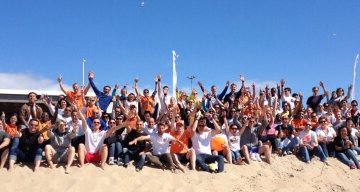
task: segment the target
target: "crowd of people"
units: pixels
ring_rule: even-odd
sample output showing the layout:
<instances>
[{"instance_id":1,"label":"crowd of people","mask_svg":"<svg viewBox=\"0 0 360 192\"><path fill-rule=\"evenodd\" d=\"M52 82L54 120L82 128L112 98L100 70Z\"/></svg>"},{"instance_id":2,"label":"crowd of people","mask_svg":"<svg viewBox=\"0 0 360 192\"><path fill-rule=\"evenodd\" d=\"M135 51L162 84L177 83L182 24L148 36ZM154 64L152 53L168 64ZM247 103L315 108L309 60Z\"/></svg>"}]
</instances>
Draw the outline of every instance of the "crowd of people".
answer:
<instances>
[{"instance_id":1,"label":"crowd of people","mask_svg":"<svg viewBox=\"0 0 360 192\"><path fill-rule=\"evenodd\" d=\"M360 164L357 158L360 153L358 139L360 135L359 129L360 113L356 99L349 102L352 86L349 85L346 96L342 87L330 93L322 82L312 88L313 94L305 102L302 93L292 93L290 87L285 86L285 81L281 80L276 87L266 87L257 93L255 84L245 87L245 78L240 76L241 86L227 81L223 90L219 94L216 86L212 85L209 92L199 81L200 94L194 89L188 94L179 90L172 98L169 93L169 86L161 86L161 75L155 76L155 90L150 94L149 89L139 90L138 79L134 80L135 93L129 93L126 86L115 85L113 90L107 84L102 91L94 84L95 73L89 72L89 84L84 88L74 82L72 91L66 90L62 82L62 76L58 77L59 88L64 92L57 101L53 101L45 94L42 101L38 101L38 95L32 91L28 95L28 102L23 105L17 114L1 114L0 129L0 140L1 170L7 165L9 171L13 170L16 162L33 162L34 172L42 165L54 168L56 164L63 164L67 174L71 172L71 167L76 165L82 167L86 163L96 163L103 169L107 166L122 166L127 168L132 160L137 173L147 165L174 172L178 169L182 171L197 170L219 173L224 171L224 163L234 164L239 166L256 162L264 162L271 164L274 155L282 156L295 155L305 163L309 163L314 156L328 166L328 158L337 158L351 169L360 169ZM44 110L36 103L44 102L48 109ZM91 87L96 96L86 96ZM319 87L323 89L319 95Z\"/></svg>"}]
</instances>

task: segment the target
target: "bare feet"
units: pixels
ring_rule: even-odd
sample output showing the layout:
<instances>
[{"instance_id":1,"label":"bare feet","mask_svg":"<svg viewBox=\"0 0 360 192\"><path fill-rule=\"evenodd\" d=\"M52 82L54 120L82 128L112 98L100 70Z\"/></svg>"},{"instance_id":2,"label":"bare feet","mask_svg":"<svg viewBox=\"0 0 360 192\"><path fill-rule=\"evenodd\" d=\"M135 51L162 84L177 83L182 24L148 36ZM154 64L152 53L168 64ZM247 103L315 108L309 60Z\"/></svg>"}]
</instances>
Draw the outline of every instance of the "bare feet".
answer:
<instances>
[{"instance_id":1,"label":"bare feet","mask_svg":"<svg viewBox=\"0 0 360 192\"><path fill-rule=\"evenodd\" d=\"M105 170L105 163L101 163L100 166L101 169L104 170Z\"/></svg>"},{"instance_id":2,"label":"bare feet","mask_svg":"<svg viewBox=\"0 0 360 192\"><path fill-rule=\"evenodd\" d=\"M65 166L65 174L70 174L71 173L70 168L71 167Z\"/></svg>"},{"instance_id":3,"label":"bare feet","mask_svg":"<svg viewBox=\"0 0 360 192\"><path fill-rule=\"evenodd\" d=\"M39 168L40 167L36 166L33 168L33 172L37 172L37 171Z\"/></svg>"}]
</instances>

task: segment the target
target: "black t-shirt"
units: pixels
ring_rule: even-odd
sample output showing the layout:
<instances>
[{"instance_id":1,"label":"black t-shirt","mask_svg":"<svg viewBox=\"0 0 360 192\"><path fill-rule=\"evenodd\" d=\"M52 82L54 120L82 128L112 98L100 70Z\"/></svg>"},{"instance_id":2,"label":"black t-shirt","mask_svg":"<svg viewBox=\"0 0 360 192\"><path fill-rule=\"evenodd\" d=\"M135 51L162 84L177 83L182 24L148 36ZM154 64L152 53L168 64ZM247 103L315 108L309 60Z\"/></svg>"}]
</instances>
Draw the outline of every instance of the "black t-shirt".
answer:
<instances>
[{"instance_id":1,"label":"black t-shirt","mask_svg":"<svg viewBox=\"0 0 360 192\"><path fill-rule=\"evenodd\" d=\"M338 147L341 147L341 150L336 150L337 153L341 153L345 152L345 149L344 149L346 141L350 139L348 138L344 139L339 136L335 137L334 141L334 145Z\"/></svg>"},{"instance_id":2,"label":"black t-shirt","mask_svg":"<svg viewBox=\"0 0 360 192\"><path fill-rule=\"evenodd\" d=\"M30 133L28 128L21 130L22 135L19 140L19 144L18 148L22 150L23 151L33 151L37 150L40 146L40 145L38 142L38 138L40 135L41 134L37 131L34 133Z\"/></svg>"},{"instance_id":3,"label":"black t-shirt","mask_svg":"<svg viewBox=\"0 0 360 192\"><path fill-rule=\"evenodd\" d=\"M129 150L134 151L140 152L144 150L146 145L146 141L138 141L137 144L132 145L128 145L129 143L130 142L137 138L141 136L146 136L146 134L142 132L142 133L137 132L135 129L132 129L131 131L125 139L123 143L123 145L129 149Z\"/></svg>"},{"instance_id":4,"label":"black t-shirt","mask_svg":"<svg viewBox=\"0 0 360 192\"><path fill-rule=\"evenodd\" d=\"M279 125L275 128L277 132L283 131L284 135L284 139L286 137L290 138L294 131L294 127L291 125L289 125L285 127L285 126L281 124L282 125Z\"/></svg>"},{"instance_id":5,"label":"black t-shirt","mask_svg":"<svg viewBox=\"0 0 360 192\"><path fill-rule=\"evenodd\" d=\"M306 104L310 106L309 107L313 109L313 111L317 112L317 107L321 102L324 97L322 96L324 95L319 95L315 96L310 96L307 100Z\"/></svg>"}]
</instances>

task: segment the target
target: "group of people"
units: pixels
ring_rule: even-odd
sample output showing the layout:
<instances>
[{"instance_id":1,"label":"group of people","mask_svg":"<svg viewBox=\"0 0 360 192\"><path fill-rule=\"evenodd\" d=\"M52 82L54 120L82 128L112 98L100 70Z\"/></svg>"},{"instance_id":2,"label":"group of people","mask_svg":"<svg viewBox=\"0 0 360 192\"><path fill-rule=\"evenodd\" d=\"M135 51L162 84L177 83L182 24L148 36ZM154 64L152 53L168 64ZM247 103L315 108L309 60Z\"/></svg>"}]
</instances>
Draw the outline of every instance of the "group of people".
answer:
<instances>
[{"instance_id":1,"label":"group of people","mask_svg":"<svg viewBox=\"0 0 360 192\"><path fill-rule=\"evenodd\" d=\"M58 79L59 87L65 93L56 101L51 101L49 96L43 95L43 101L48 109L43 109L37 104L38 96L33 92L28 93L28 102L23 105L18 114L1 114L0 129L0 151L1 159L0 170L8 163L8 170L12 171L16 162L34 162L34 172L38 169L43 159L46 165L53 169L54 164L64 163L65 173L70 174L74 161L80 168L86 163L97 163L103 170L107 165L128 167L133 159L136 171L140 171L147 165L174 172L178 169L183 171L199 169L205 171L219 173L224 171L224 163L240 165L263 161L271 165L272 155L284 156L294 154L308 164L315 155L328 166L328 157L335 157L352 169L360 169L360 164L357 158L360 153L358 140L360 136L359 129L360 112L357 107L358 103L355 99L349 102L352 86L349 86L347 96L341 87L330 94L323 83L319 82L324 94L319 94L319 86L312 87L313 95L308 98L304 106L302 93L291 93L291 87L285 87L285 81L281 80L277 87L261 89L257 94L255 84L245 87L245 78L240 76L241 87L228 81L220 94L214 84L209 91L199 81L200 95L194 88L190 94L178 90L175 96L169 95L169 86L161 86L161 75L156 75L154 91L150 94L149 89L139 90L138 79L134 80L134 93L129 93L126 86L115 85L114 89L107 85L100 91L94 83L95 73L89 72L89 84L84 88L74 83L71 91L65 89L60 75ZM86 96L91 87L96 96Z\"/></svg>"}]
</instances>

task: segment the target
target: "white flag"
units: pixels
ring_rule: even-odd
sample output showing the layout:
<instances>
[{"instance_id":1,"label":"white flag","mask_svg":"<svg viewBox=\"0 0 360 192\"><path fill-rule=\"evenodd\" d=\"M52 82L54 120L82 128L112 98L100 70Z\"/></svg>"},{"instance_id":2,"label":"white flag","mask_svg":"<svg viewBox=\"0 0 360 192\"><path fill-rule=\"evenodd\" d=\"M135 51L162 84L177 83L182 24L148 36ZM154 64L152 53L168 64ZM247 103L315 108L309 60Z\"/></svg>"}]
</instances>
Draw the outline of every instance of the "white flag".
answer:
<instances>
[{"instance_id":1,"label":"white flag","mask_svg":"<svg viewBox=\"0 0 360 192\"><path fill-rule=\"evenodd\" d=\"M176 65L176 58L179 56L177 56L175 51L174 50L172 51L173 57L173 73L172 84L173 82L172 87L172 93L173 97L177 98L176 97L177 78Z\"/></svg>"},{"instance_id":2,"label":"white flag","mask_svg":"<svg viewBox=\"0 0 360 192\"><path fill-rule=\"evenodd\" d=\"M353 101L355 98L355 86L356 72L356 67L358 62L359 54L357 54L354 65L353 74L353 79L352 88L353 86L352 90L352 94L351 95Z\"/></svg>"}]
</instances>

